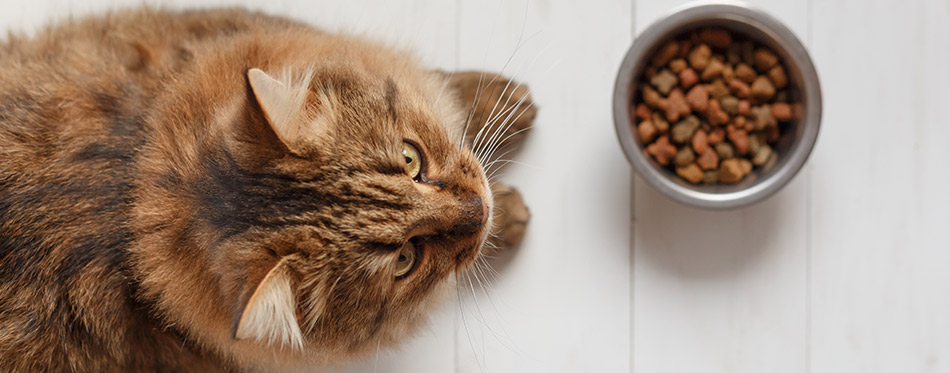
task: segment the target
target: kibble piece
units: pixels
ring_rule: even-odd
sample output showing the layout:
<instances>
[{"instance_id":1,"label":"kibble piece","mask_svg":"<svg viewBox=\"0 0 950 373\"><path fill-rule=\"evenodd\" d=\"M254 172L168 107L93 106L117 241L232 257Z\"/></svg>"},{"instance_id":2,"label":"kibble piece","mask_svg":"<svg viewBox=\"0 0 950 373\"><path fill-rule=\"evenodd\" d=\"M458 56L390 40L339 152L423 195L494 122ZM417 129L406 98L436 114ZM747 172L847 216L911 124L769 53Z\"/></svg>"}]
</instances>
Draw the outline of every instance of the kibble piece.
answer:
<instances>
[{"instance_id":1,"label":"kibble piece","mask_svg":"<svg viewBox=\"0 0 950 373\"><path fill-rule=\"evenodd\" d=\"M783 102L779 102L771 105L771 115L776 119L780 121L789 121L792 117L791 106L788 104Z\"/></svg>"},{"instance_id":2,"label":"kibble piece","mask_svg":"<svg viewBox=\"0 0 950 373\"><path fill-rule=\"evenodd\" d=\"M670 161L675 155L677 151L675 146L670 144L667 136L661 136L653 143L647 146L647 152L653 155L654 159L661 165L668 165Z\"/></svg>"},{"instance_id":3,"label":"kibble piece","mask_svg":"<svg viewBox=\"0 0 950 373\"><path fill-rule=\"evenodd\" d=\"M721 75L723 79L727 84L735 78L735 75L734 70L732 66L727 64L724 67Z\"/></svg>"},{"instance_id":4,"label":"kibble piece","mask_svg":"<svg viewBox=\"0 0 950 373\"><path fill-rule=\"evenodd\" d=\"M738 161L743 173L743 176L751 172L753 168L753 165L750 160L749 160L745 158L738 158Z\"/></svg>"},{"instance_id":5,"label":"kibble piece","mask_svg":"<svg viewBox=\"0 0 950 373\"><path fill-rule=\"evenodd\" d=\"M678 54L679 50L679 46L675 41L671 41L663 46L655 55L652 61L653 66L659 67L664 65L672 59Z\"/></svg>"},{"instance_id":6,"label":"kibble piece","mask_svg":"<svg viewBox=\"0 0 950 373\"><path fill-rule=\"evenodd\" d=\"M712 100L708 103L708 107L706 111L707 119L710 124L714 126L719 126L728 123L729 117L727 113L722 110L718 100Z\"/></svg>"},{"instance_id":7,"label":"kibble piece","mask_svg":"<svg viewBox=\"0 0 950 373\"><path fill-rule=\"evenodd\" d=\"M692 68L687 68L679 72L679 77L681 86L685 89L688 89L698 82L699 78L697 74Z\"/></svg>"},{"instance_id":8,"label":"kibble piece","mask_svg":"<svg viewBox=\"0 0 950 373\"><path fill-rule=\"evenodd\" d=\"M722 79L717 79L711 83L706 85L706 89L710 96L715 99L719 99L724 96L729 95L729 91Z\"/></svg>"},{"instance_id":9,"label":"kibble piece","mask_svg":"<svg viewBox=\"0 0 950 373\"><path fill-rule=\"evenodd\" d=\"M695 161L695 155L693 151L687 146L682 146L676 154L674 158L674 164L679 167L682 167L692 163Z\"/></svg>"},{"instance_id":10,"label":"kibble piece","mask_svg":"<svg viewBox=\"0 0 950 373\"><path fill-rule=\"evenodd\" d=\"M729 82L729 90L736 96L740 98L749 98L752 94L749 86L743 81L738 79L735 79Z\"/></svg>"},{"instance_id":11,"label":"kibble piece","mask_svg":"<svg viewBox=\"0 0 950 373\"><path fill-rule=\"evenodd\" d=\"M750 41L745 41L740 44L740 55L742 62L748 65L752 66L754 63L754 44Z\"/></svg>"},{"instance_id":12,"label":"kibble piece","mask_svg":"<svg viewBox=\"0 0 950 373\"><path fill-rule=\"evenodd\" d=\"M738 113L738 107L739 101L736 97L732 96L727 96L720 98L720 104L723 110L730 115L734 115Z\"/></svg>"},{"instance_id":13,"label":"kibble piece","mask_svg":"<svg viewBox=\"0 0 950 373\"><path fill-rule=\"evenodd\" d=\"M749 137L749 152L754 155L758 152L764 142L762 138L756 133L750 133L748 137Z\"/></svg>"},{"instance_id":14,"label":"kibble piece","mask_svg":"<svg viewBox=\"0 0 950 373\"><path fill-rule=\"evenodd\" d=\"M738 159L732 158L721 161L719 169L719 181L727 184L737 183L741 180L745 173L743 171Z\"/></svg>"},{"instance_id":15,"label":"kibble piece","mask_svg":"<svg viewBox=\"0 0 950 373\"><path fill-rule=\"evenodd\" d=\"M780 130L777 126L773 126L771 127L767 127L765 131L766 137L767 142L773 144L777 142L780 136Z\"/></svg>"},{"instance_id":16,"label":"kibble piece","mask_svg":"<svg viewBox=\"0 0 950 373\"><path fill-rule=\"evenodd\" d=\"M667 132L669 128L669 124L663 117L660 113L654 113L652 117L652 121L653 125L657 130L661 134Z\"/></svg>"},{"instance_id":17,"label":"kibble piece","mask_svg":"<svg viewBox=\"0 0 950 373\"><path fill-rule=\"evenodd\" d=\"M787 75L784 69L781 65L777 65L768 70L768 75L771 80L775 86L780 89L787 86Z\"/></svg>"},{"instance_id":18,"label":"kibble piece","mask_svg":"<svg viewBox=\"0 0 950 373\"><path fill-rule=\"evenodd\" d=\"M697 154L701 154L708 148L707 135L706 131L702 129L698 129L694 134L692 138L691 143L693 149Z\"/></svg>"},{"instance_id":19,"label":"kibble piece","mask_svg":"<svg viewBox=\"0 0 950 373\"><path fill-rule=\"evenodd\" d=\"M713 47L723 49L729 47L732 42L731 34L726 30L718 28L707 28L700 30L698 35L700 40L708 44Z\"/></svg>"},{"instance_id":20,"label":"kibble piece","mask_svg":"<svg viewBox=\"0 0 950 373\"><path fill-rule=\"evenodd\" d=\"M746 100L740 100L737 107L737 113L740 115L744 116L749 115L750 111L750 101Z\"/></svg>"},{"instance_id":21,"label":"kibble piece","mask_svg":"<svg viewBox=\"0 0 950 373\"><path fill-rule=\"evenodd\" d=\"M684 167L677 167L676 172L679 176L694 184L696 184L702 181L704 176L702 170L694 162Z\"/></svg>"},{"instance_id":22,"label":"kibble piece","mask_svg":"<svg viewBox=\"0 0 950 373\"><path fill-rule=\"evenodd\" d=\"M704 175L703 179L703 183L706 184L716 184L719 180L719 174L718 170L712 170L710 171L706 171L702 174Z\"/></svg>"},{"instance_id":23,"label":"kibble piece","mask_svg":"<svg viewBox=\"0 0 950 373\"><path fill-rule=\"evenodd\" d=\"M732 126L727 126L727 136L734 146L737 154L742 155L747 154L749 147L749 141L747 131L743 129L737 129Z\"/></svg>"},{"instance_id":24,"label":"kibble piece","mask_svg":"<svg viewBox=\"0 0 950 373\"><path fill-rule=\"evenodd\" d=\"M722 142L725 138L725 131L721 128L716 128L709 132L707 137L707 141L709 145L716 145Z\"/></svg>"},{"instance_id":25,"label":"kibble piece","mask_svg":"<svg viewBox=\"0 0 950 373\"><path fill-rule=\"evenodd\" d=\"M704 44L699 44L691 51L687 57L690 66L694 69L699 70L703 70L707 65L710 59L711 55L711 50L708 45Z\"/></svg>"},{"instance_id":26,"label":"kibble piece","mask_svg":"<svg viewBox=\"0 0 950 373\"><path fill-rule=\"evenodd\" d=\"M757 70L762 72L766 72L778 63L778 59L776 55L769 50L764 48L760 48L755 50L754 55L754 64Z\"/></svg>"},{"instance_id":27,"label":"kibble piece","mask_svg":"<svg viewBox=\"0 0 950 373\"><path fill-rule=\"evenodd\" d=\"M709 97L707 91L703 85L697 85L688 92L686 96L686 100L691 109L701 112L705 112L708 106L708 101Z\"/></svg>"},{"instance_id":28,"label":"kibble piece","mask_svg":"<svg viewBox=\"0 0 950 373\"><path fill-rule=\"evenodd\" d=\"M673 73L678 74L682 71L688 67L687 63L684 59L680 58L678 58L671 61L670 60L669 67L670 69Z\"/></svg>"},{"instance_id":29,"label":"kibble piece","mask_svg":"<svg viewBox=\"0 0 950 373\"><path fill-rule=\"evenodd\" d=\"M676 123L671 129L671 134L673 142L679 144L683 144L690 140L695 132L700 126L700 123L697 117L691 115L683 120Z\"/></svg>"},{"instance_id":30,"label":"kibble piece","mask_svg":"<svg viewBox=\"0 0 950 373\"><path fill-rule=\"evenodd\" d=\"M707 65L703 70L701 76L702 80L707 82L721 76L724 66L722 62L717 58L711 58Z\"/></svg>"},{"instance_id":31,"label":"kibble piece","mask_svg":"<svg viewBox=\"0 0 950 373\"><path fill-rule=\"evenodd\" d=\"M776 126L777 124L776 118L772 114L769 104L764 105L756 106L751 108L750 113L753 120L754 125L756 130L762 130L768 127Z\"/></svg>"},{"instance_id":32,"label":"kibble piece","mask_svg":"<svg viewBox=\"0 0 950 373\"><path fill-rule=\"evenodd\" d=\"M766 144L762 144L759 148L754 157L752 163L757 166L764 166L769 159L772 155L772 150L770 146Z\"/></svg>"},{"instance_id":33,"label":"kibble piece","mask_svg":"<svg viewBox=\"0 0 950 373\"><path fill-rule=\"evenodd\" d=\"M658 73L650 79L651 84L661 93L665 95L669 94L671 90L678 82L676 75L675 75L667 69L663 69Z\"/></svg>"},{"instance_id":34,"label":"kibble piece","mask_svg":"<svg viewBox=\"0 0 950 373\"><path fill-rule=\"evenodd\" d=\"M773 151L767 162L762 166L761 166L763 171L768 171L772 169L775 165L777 162L777 154Z\"/></svg>"},{"instance_id":35,"label":"kibble piece","mask_svg":"<svg viewBox=\"0 0 950 373\"><path fill-rule=\"evenodd\" d=\"M715 145L715 149L720 159L727 159L732 158L735 156L733 147L729 143L721 142Z\"/></svg>"},{"instance_id":36,"label":"kibble piece","mask_svg":"<svg viewBox=\"0 0 950 373\"><path fill-rule=\"evenodd\" d=\"M701 169L706 170L712 170L718 168L719 164L719 158L717 153L712 147L707 147L703 152L699 153L696 163Z\"/></svg>"},{"instance_id":37,"label":"kibble piece","mask_svg":"<svg viewBox=\"0 0 950 373\"><path fill-rule=\"evenodd\" d=\"M734 71L737 78L742 80L750 84L754 81L757 76L755 72L750 66L743 63L740 63L735 67Z\"/></svg>"},{"instance_id":38,"label":"kibble piece","mask_svg":"<svg viewBox=\"0 0 950 373\"><path fill-rule=\"evenodd\" d=\"M687 57L689 52L692 48L693 44L691 40L683 40L679 43L680 45L680 49L677 57L682 59Z\"/></svg>"},{"instance_id":39,"label":"kibble piece","mask_svg":"<svg viewBox=\"0 0 950 373\"><path fill-rule=\"evenodd\" d=\"M770 99L774 96L775 92L775 88L771 81L767 78L763 76L758 76L751 86L751 92L753 97L761 101L765 101Z\"/></svg>"},{"instance_id":40,"label":"kibble piece","mask_svg":"<svg viewBox=\"0 0 950 373\"><path fill-rule=\"evenodd\" d=\"M683 93L679 88L675 88L670 94L668 98L661 100L658 105L660 109L666 111L666 119L671 122L675 122L683 115L689 114L690 109L685 100L685 97Z\"/></svg>"},{"instance_id":41,"label":"kibble piece","mask_svg":"<svg viewBox=\"0 0 950 373\"><path fill-rule=\"evenodd\" d=\"M646 144L652 141L657 133L657 130L651 121L645 120L641 121L637 128L637 132L641 142Z\"/></svg>"},{"instance_id":42,"label":"kibble piece","mask_svg":"<svg viewBox=\"0 0 950 373\"><path fill-rule=\"evenodd\" d=\"M643 102L651 107L656 108L658 104L662 97L658 92L648 85L643 85L641 90L643 98Z\"/></svg>"},{"instance_id":43,"label":"kibble piece","mask_svg":"<svg viewBox=\"0 0 950 373\"><path fill-rule=\"evenodd\" d=\"M634 112L636 117L642 120L646 120L650 118L652 114L652 112L646 104L640 103L642 104L637 105Z\"/></svg>"}]
</instances>

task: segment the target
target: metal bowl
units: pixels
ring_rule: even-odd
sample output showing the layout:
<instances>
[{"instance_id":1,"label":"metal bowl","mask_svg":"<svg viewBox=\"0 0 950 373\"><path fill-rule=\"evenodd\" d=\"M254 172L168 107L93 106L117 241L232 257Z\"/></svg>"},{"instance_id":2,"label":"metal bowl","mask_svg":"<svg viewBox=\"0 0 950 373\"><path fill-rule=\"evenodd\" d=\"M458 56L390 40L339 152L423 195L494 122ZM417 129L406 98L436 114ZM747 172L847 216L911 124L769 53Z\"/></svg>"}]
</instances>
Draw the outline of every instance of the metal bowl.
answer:
<instances>
[{"instance_id":1,"label":"metal bowl","mask_svg":"<svg viewBox=\"0 0 950 373\"><path fill-rule=\"evenodd\" d=\"M623 61L616 79L613 104L616 132L620 143L629 161L640 175L651 185L670 198L685 204L708 209L729 209L748 205L764 199L776 192L791 180L800 169L810 154L819 132L822 106L821 92L816 70L805 48L789 29L773 17L740 2L690 4L673 10L671 14L652 24L636 38ZM721 27L770 48L777 54L787 70L790 87L794 88L802 105L801 115L788 124L774 148L778 155L778 162L767 171L755 170L738 184L696 185L688 183L643 153L643 146L635 134L630 107L639 94L635 88L652 56L663 43L685 32L698 28L710 26Z\"/></svg>"}]
</instances>

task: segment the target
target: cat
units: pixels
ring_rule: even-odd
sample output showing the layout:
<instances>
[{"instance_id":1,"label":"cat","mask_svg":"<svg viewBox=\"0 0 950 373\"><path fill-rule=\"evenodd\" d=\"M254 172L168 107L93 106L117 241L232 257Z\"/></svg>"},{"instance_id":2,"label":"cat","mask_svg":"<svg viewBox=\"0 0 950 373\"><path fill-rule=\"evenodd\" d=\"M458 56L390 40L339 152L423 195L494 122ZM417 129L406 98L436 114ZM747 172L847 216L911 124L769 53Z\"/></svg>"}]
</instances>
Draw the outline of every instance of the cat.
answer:
<instances>
[{"instance_id":1,"label":"cat","mask_svg":"<svg viewBox=\"0 0 950 373\"><path fill-rule=\"evenodd\" d=\"M0 204L0 366L9 371L228 371L294 369L348 361L397 344L424 323L426 313L451 286L455 274L468 269L486 245L513 247L521 241L529 215L516 189L487 181L485 167L501 140L520 138L538 112L527 88L499 75L474 72L448 73L423 69L410 55L360 38L327 33L297 21L238 9L176 11L141 9L64 22L30 37L12 36L0 46Z\"/></svg>"}]
</instances>

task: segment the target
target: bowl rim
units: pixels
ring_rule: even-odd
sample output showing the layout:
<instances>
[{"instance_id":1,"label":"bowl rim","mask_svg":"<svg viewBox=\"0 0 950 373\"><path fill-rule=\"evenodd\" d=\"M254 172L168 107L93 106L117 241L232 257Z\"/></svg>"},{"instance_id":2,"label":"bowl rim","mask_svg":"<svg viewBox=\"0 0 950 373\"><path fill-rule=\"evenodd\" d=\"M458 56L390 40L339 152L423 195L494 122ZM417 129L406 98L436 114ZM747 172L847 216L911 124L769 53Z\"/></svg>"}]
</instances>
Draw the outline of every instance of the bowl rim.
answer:
<instances>
[{"instance_id":1,"label":"bowl rim","mask_svg":"<svg viewBox=\"0 0 950 373\"><path fill-rule=\"evenodd\" d=\"M800 170L810 155L815 144L820 127L822 108L821 90L816 69L805 47L789 28L772 16L741 1L700 1L686 4L673 9L666 15L655 21L636 37L621 63L614 86L613 109L616 134L625 155L636 171L651 185L669 198L684 204L707 209L734 209L758 202L774 194L788 183ZM647 53L672 32L697 22L706 21L711 19L721 19L743 23L767 35L778 42L793 61L802 77L803 85L800 89L804 100L804 112L801 121L804 127L801 137L789 152L787 160L769 176L750 186L733 192L721 193L711 193L691 189L672 180L649 162L640 145L636 143L630 111L634 74L639 59L648 57Z\"/></svg>"}]
</instances>

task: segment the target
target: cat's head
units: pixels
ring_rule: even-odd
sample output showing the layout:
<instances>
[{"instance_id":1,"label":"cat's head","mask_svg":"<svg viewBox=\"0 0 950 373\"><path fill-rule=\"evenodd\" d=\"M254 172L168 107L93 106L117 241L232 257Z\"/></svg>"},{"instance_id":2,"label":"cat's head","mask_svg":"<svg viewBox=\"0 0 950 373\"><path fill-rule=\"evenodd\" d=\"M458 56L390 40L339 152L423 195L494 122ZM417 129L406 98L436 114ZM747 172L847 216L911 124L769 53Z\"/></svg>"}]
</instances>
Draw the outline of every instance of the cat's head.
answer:
<instances>
[{"instance_id":1,"label":"cat's head","mask_svg":"<svg viewBox=\"0 0 950 373\"><path fill-rule=\"evenodd\" d=\"M450 285L454 274L472 264L489 233L493 197L480 164L448 129L463 120L448 96L439 98L443 82L434 74L406 66L385 67L376 59L365 61L344 60L308 66L265 66L246 68L240 77L245 92L213 109L207 135L177 140L179 149L157 149L184 166L169 167L156 160L152 166L178 173L155 180L174 180L151 197L154 208L174 209L186 217L179 234L162 239L184 246L183 254L163 249L140 255L141 271L176 273L187 286L207 293L208 300L167 290L174 281L162 285L146 284L173 322L191 329L190 334L222 349L232 343L247 351L256 348L303 354L317 353L348 357L391 345L411 333L424 319L435 295ZM203 304L185 312L188 302ZM193 139L194 149L185 149Z\"/></svg>"}]
</instances>

